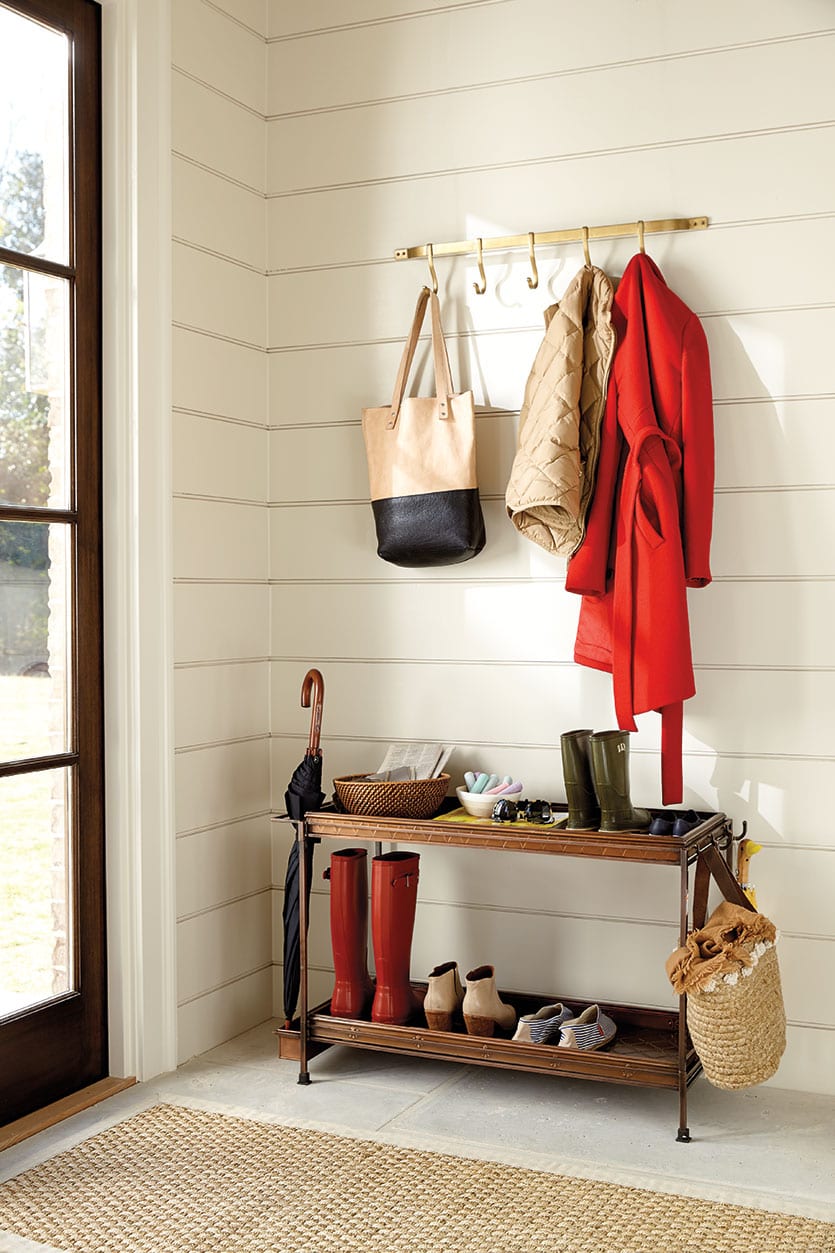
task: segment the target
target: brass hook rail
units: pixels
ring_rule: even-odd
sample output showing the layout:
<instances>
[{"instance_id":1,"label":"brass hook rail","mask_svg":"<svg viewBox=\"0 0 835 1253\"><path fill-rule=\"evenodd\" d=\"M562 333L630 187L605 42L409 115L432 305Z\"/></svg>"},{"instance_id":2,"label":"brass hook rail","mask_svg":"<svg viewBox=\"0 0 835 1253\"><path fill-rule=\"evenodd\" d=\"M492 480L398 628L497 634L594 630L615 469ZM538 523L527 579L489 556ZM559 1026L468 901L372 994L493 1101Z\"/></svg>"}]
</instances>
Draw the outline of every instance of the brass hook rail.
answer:
<instances>
[{"instance_id":1,"label":"brass hook rail","mask_svg":"<svg viewBox=\"0 0 835 1253\"><path fill-rule=\"evenodd\" d=\"M495 251L544 245L582 242L587 231L586 239L614 238L633 235L639 237L640 223L633 222L587 227L576 227L560 230L435 244L431 245L434 257L473 254L478 254L480 244L482 251ZM648 234L707 229L710 220L705 216L697 217L649 220L643 220L643 233ZM430 245L423 244L396 249L394 256L396 260L407 260L427 257Z\"/></svg>"}]
</instances>

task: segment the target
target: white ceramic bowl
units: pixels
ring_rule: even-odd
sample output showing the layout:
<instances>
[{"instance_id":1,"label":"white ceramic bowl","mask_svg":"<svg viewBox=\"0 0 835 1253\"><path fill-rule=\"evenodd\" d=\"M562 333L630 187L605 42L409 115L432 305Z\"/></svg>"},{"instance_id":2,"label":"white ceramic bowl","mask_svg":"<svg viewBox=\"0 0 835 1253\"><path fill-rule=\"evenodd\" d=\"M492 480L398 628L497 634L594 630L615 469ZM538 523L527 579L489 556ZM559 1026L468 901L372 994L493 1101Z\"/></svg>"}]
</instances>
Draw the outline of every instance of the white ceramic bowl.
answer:
<instances>
[{"instance_id":1,"label":"white ceramic bowl","mask_svg":"<svg viewBox=\"0 0 835 1253\"><path fill-rule=\"evenodd\" d=\"M461 804L467 813L475 817L487 819L491 818L495 803L501 798L497 795L487 795L479 793L471 793L462 787L457 787L456 793Z\"/></svg>"}]
</instances>

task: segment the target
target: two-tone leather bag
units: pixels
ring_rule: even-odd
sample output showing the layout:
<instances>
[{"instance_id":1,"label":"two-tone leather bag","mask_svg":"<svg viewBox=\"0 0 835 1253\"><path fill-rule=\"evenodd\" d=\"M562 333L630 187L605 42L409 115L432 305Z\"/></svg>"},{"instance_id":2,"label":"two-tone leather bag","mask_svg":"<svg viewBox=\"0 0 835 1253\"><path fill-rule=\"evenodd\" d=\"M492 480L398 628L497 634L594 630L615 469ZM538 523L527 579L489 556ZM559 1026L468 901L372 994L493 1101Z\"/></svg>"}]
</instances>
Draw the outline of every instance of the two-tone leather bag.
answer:
<instances>
[{"instance_id":1,"label":"two-tone leather bag","mask_svg":"<svg viewBox=\"0 0 835 1253\"><path fill-rule=\"evenodd\" d=\"M472 392L454 393L437 295L423 288L418 299L412 327L403 353L390 406L364 409L361 418L367 456L371 499L380 558L403 567L426 567L459 563L478 555L485 543L484 522L477 488L474 405ZM405 390L428 303L430 307L435 384L435 397L405 397Z\"/></svg>"}]
</instances>

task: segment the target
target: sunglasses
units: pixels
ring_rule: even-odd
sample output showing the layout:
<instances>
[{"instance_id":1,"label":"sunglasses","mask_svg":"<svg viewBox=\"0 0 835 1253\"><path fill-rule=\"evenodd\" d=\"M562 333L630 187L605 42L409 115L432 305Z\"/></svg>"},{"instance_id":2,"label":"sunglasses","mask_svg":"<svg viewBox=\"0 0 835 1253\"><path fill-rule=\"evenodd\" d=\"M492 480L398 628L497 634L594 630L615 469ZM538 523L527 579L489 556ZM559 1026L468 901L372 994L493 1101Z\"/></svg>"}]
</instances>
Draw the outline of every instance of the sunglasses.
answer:
<instances>
[{"instance_id":1,"label":"sunglasses","mask_svg":"<svg viewBox=\"0 0 835 1253\"><path fill-rule=\"evenodd\" d=\"M504 798L496 801L492 813L492 821L497 823L523 821L533 824L542 825L551 824L554 820L550 803L544 800L522 800L515 802L509 799Z\"/></svg>"}]
</instances>

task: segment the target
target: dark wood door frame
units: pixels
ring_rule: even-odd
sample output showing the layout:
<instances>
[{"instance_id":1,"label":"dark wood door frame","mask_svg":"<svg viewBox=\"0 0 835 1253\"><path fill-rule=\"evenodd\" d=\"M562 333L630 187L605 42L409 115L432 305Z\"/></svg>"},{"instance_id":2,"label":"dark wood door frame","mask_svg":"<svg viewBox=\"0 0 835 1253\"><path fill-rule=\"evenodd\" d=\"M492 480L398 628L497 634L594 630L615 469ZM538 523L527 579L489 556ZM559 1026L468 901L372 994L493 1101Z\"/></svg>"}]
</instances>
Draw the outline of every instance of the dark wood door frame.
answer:
<instances>
[{"instance_id":1,"label":"dark wood door frame","mask_svg":"<svg viewBox=\"0 0 835 1253\"><path fill-rule=\"evenodd\" d=\"M75 989L35 1011L24 1011L0 1025L0 1125L102 1078L108 1070L104 850L104 761L102 640L101 427L101 48L99 6L90 0L1 0L6 7L66 31L73 43L70 122L71 172L70 255L64 276L70 281L71 411L74 424L74 484L69 510L0 506L0 520L55 521L71 528L75 561L75 591L71 621L73 642L68 667L74 697L69 752L29 762L4 763L1 773L6 776L62 764L73 768L75 781L70 819L75 863ZM50 274L65 268L4 250L4 260Z\"/></svg>"}]
</instances>

